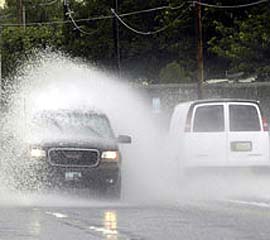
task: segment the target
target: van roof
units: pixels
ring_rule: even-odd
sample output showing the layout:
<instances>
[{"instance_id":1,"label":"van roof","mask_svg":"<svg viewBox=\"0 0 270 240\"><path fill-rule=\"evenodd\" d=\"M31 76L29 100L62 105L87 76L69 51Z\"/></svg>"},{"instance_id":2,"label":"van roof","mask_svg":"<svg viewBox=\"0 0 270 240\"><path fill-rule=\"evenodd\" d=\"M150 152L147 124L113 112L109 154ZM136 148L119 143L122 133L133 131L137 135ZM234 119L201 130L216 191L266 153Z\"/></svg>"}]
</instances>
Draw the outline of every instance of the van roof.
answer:
<instances>
[{"instance_id":1,"label":"van roof","mask_svg":"<svg viewBox=\"0 0 270 240\"><path fill-rule=\"evenodd\" d=\"M176 106L181 105L193 105L201 103L211 103L218 102L216 103L225 102L242 102L253 103L258 104L259 102L258 100L248 99L232 98L219 98L215 99L208 99L196 100L185 102L180 103Z\"/></svg>"},{"instance_id":2,"label":"van roof","mask_svg":"<svg viewBox=\"0 0 270 240\"><path fill-rule=\"evenodd\" d=\"M176 112L180 112L181 110L179 109L184 109L188 110L191 106L193 108L196 104L207 103L216 103L233 102L243 102L248 103L259 104L259 101L250 99L246 99L232 98L218 98L216 99L208 99L196 100L184 102L177 104L174 109Z\"/></svg>"}]
</instances>

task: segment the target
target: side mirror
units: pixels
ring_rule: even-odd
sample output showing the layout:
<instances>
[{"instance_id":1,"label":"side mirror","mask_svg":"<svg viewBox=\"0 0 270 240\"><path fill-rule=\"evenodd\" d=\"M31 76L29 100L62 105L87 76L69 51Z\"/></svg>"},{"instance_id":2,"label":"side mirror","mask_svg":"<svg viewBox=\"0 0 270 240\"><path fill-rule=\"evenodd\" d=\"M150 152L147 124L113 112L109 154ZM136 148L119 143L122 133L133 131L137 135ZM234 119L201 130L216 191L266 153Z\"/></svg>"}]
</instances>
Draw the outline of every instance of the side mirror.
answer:
<instances>
[{"instance_id":1,"label":"side mirror","mask_svg":"<svg viewBox=\"0 0 270 240\"><path fill-rule=\"evenodd\" d=\"M126 135L119 135L117 138L117 142L120 143L126 144L130 144L132 141L131 137Z\"/></svg>"}]
</instances>

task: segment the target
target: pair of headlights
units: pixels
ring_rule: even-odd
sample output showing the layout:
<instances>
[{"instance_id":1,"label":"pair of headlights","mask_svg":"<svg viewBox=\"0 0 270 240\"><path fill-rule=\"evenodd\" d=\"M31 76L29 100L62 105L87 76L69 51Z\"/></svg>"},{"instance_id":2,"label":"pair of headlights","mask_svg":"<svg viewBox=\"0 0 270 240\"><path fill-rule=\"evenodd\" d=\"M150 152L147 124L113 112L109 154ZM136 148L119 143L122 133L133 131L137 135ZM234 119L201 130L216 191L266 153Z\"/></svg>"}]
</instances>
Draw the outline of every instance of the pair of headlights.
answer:
<instances>
[{"instance_id":1,"label":"pair of headlights","mask_svg":"<svg viewBox=\"0 0 270 240\"><path fill-rule=\"evenodd\" d=\"M117 151L103 151L101 155L102 160L109 161L118 161L119 159L119 152ZM42 158L46 157L46 151L44 149L40 148L31 148L30 152L30 156L34 158Z\"/></svg>"}]
</instances>

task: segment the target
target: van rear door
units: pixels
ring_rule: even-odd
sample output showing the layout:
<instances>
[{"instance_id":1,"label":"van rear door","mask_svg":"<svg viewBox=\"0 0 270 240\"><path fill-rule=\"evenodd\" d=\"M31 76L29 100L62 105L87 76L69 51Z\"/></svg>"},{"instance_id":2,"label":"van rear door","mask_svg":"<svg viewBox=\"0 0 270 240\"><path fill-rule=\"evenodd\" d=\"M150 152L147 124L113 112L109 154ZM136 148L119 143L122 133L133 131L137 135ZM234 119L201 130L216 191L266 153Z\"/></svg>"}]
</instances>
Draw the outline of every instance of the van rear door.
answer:
<instances>
[{"instance_id":1,"label":"van rear door","mask_svg":"<svg viewBox=\"0 0 270 240\"><path fill-rule=\"evenodd\" d=\"M186 133L186 148L186 165L191 166L222 166L226 163L227 155L226 157L227 136L225 131L227 127L225 121L225 103L202 103L194 106L192 117L191 126L191 131Z\"/></svg>"},{"instance_id":2,"label":"van rear door","mask_svg":"<svg viewBox=\"0 0 270 240\"><path fill-rule=\"evenodd\" d=\"M227 113L229 124L228 139L228 143L227 147L228 151L228 164L231 165L244 166L263 165L269 162L269 140L268 131L264 131L262 119L262 115L259 106L255 103L245 102L241 103L237 102L228 103Z\"/></svg>"}]
</instances>

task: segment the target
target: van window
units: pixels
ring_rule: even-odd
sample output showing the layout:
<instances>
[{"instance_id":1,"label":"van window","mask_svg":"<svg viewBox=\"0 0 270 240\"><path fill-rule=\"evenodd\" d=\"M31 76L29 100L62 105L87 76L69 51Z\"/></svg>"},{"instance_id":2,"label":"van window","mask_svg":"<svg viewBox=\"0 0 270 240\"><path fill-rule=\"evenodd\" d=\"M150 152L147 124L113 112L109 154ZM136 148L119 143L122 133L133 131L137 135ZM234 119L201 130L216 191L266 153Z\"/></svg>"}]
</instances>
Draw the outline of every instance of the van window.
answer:
<instances>
[{"instance_id":1,"label":"van window","mask_svg":"<svg viewBox=\"0 0 270 240\"><path fill-rule=\"evenodd\" d=\"M257 108L255 106L249 105L230 105L229 107L230 121L230 131L261 131L260 124Z\"/></svg>"},{"instance_id":2,"label":"van window","mask_svg":"<svg viewBox=\"0 0 270 240\"><path fill-rule=\"evenodd\" d=\"M195 114L193 128L193 132L219 132L224 131L224 114L223 105L211 105L207 106L202 106L197 108Z\"/></svg>"}]
</instances>

